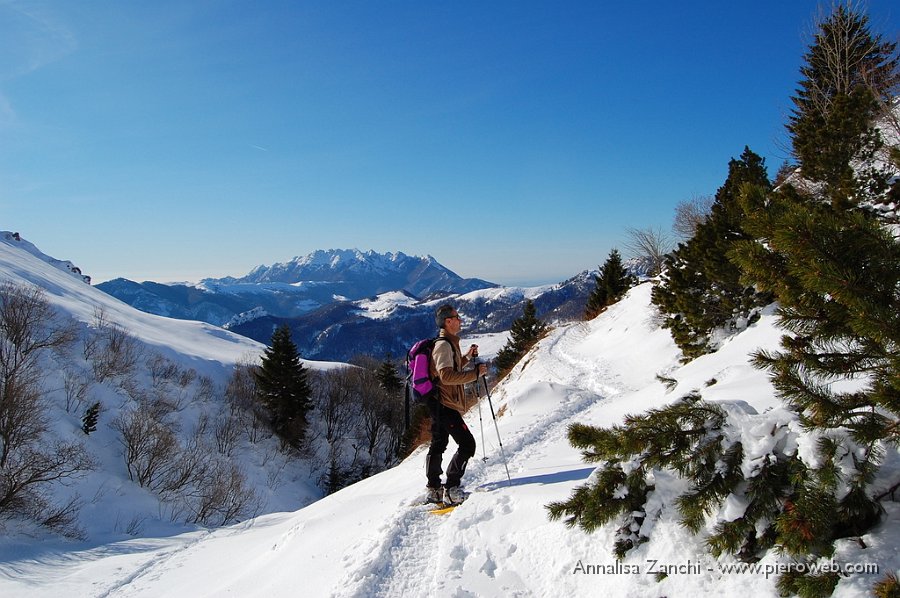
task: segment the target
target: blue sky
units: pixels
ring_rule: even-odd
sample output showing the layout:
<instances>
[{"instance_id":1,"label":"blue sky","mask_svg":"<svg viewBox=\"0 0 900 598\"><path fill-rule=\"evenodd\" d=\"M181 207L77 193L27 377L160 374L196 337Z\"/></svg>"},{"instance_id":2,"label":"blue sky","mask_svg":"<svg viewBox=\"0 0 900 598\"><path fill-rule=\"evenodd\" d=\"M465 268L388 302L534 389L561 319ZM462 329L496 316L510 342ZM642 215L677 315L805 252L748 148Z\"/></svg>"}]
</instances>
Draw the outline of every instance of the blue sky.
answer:
<instances>
[{"instance_id":1,"label":"blue sky","mask_svg":"<svg viewBox=\"0 0 900 598\"><path fill-rule=\"evenodd\" d=\"M771 176L790 154L784 124L820 3L811 1L704 2L354 1L0 1L0 229L14 230L52 256L73 261L97 281L121 276L135 280L176 281L244 274L257 265L284 261L317 249L348 248L433 256L458 274L508 284L556 282L603 262L612 247L624 248L627 227L670 227L675 204L695 196L712 194L724 182L728 161L748 146L765 158ZM896 37L900 6L889 0L870 0L867 7L875 30Z\"/></svg>"}]
</instances>

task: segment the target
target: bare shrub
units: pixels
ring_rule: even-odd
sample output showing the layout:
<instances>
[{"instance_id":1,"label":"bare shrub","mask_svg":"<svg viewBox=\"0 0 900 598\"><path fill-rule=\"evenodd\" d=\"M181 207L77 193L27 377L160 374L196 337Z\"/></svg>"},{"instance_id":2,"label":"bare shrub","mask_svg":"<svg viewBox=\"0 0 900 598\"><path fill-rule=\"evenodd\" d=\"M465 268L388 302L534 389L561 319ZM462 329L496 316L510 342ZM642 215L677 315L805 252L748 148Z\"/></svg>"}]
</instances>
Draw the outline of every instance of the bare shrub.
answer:
<instances>
[{"instance_id":1,"label":"bare shrub","mask_svg":"<svg viewBox=\"0 0 900 598\"><path fill-rule=\"evenodd\" d=\"M76 498L61 507L54 505L46 490L49 485L77 477L94 468L94 462L80 443L55 441L45 447L37 448L33 446L22 447L10 454L4 466L0 468L0 516L24 516L63 534L78 537L80 534L75 525L75 518L80 503Z\"/></svg>"},{"instance_id":2,"label":"bare shrub","mask_svg":"<svg viewBox=\"0 0 900 598\"><path fill-rule=\"evenodd\" d=\"M702 195L700 196L694 196L688 200L683 200L676 205L674 218L672 228L674 233L681 239L689 239L693 237L696 231L697 227L705 221L709 215L715 199L712 195Z\"/></svg>"},{"instance_id":3,"label":"bare shrub","mask_svg":"<svg viewBox=\"0 0 900 598\"><path fill-rule=\"evenodd\" d=\"M225 411L219 414L214 423L212 433L213 438L217 452L226 457L231 457L240 440L242 431L240 418L236 414Z\"/></svg>"},{"instance_id":4,"label":"bare shrub","mask_svg":"<svg viewBox=\"0 0 900 598\"><path fill-rule=\"evenodd\" d=\"M118 513L116 519L114 529L119 532L124 533L130 536L135 537L142 533L145 525L146 517L138 514L133 514L127 522L123 522L121 518L121 513Z\"/></svg>"},{"instance_id":5,"label":"bare shrub","mask_svg":"<svg viewBox=\"0 0 900 598\"><path fill-rule=\"evenodd\" d=\"M331 445L337 440L347 437L352 429L358 410L358 402L360 391L358 380L358 374L354 372L355 368L339 368L317 373L313 381L313 396L319 418L325 427L325 439Z\"/></svg>"},{"instance_id":6,"label":"bare shrub","mask_svg":"<svg viewBox=\"0 0 900 598\"><path fill-rule=\"evenodd\" d=\"M198 402L207 402L212 400L216 395L216 386L212 379L206 376L199 376L198 378L197 389L195 393L194 400Z\"/></svg>"},{"instance_id":7,"label":"bare shrub","mask_svg":"<svg viewBox=\"0 0 900 598\"><path fill-rule=\"evenodd\" d=\"M142 347L139 341L130 333L118 324L109 321L105 313L102 309L95 310L93 326L94 332L84 343L84 357L90 361L95 378L99 383L114 377L127 378L133 373L142 355Z\"/></svg>"},{"instance_id":8,"label":"bare shrub","mask_svg":"<svg viewBox=\"0 0 900 598\"><path fill-rule=\"evenodd\" d=\"M266 421L266 416L262 407L256 399L257 391L256 379L254 373L257 366L249 363L238 363L235 367L231 377L226 385L225 397L231 412L238 420L240 426L248 441L254 444L272 436L272 432Z\"/></svg>"},{"instance_id":9,"label":"bare shrub","mask_svg":"<svg viewBox=\"0 0 900 598\"><path fill-rule=\"evenodd\" d=\"M6 467L10 456L40 441L47 429L46 411L47 407L34 372L23 372L17 375L4 376L2 388L3 395L0 399L0 469Z\"/></svg>"},{"instance_id":10,"label":"bare shrub","mask_svg":"<svg viewBox=\"0 0 900 598\"><path fill-rule=\"evenodd\" d=\"M236 464L217 459L205 472L204 480L198 486L197 499L194 504L192 522L204 525L223 525L234 521L242 517L253 515L259 509L259 501L253 489L248 486L245 474Z\"/></svg>"},{"instance_id":11,"label":"bare shrub","mask_svg":"<svg viewBox=\"0 0 900 598\"><path fill-rule=\"evenodd\" d=\"M73 321L62 318L54 311L41 290L35 287L24 287L7 282L0 284L0 516L24 516L63 533L77 535L74 525L77 500L57 508L49 498L48 486L67 479L80 476L95 465L79 443L65 443L47 438L47 407L41 384L44 371L41 367L42 356L48 351L64 353L78 336Z\"/></svg>"},{"instance_id":12,"label":"bare shrub","mask_svg":"<svg viewBox=\"0 0 900 598\"><path fill-rule=\"evenodd\" d=\"M64 373L63 386L65 397L65 409L69 413L77 409L81 409L87 401L87 397L91 382L83 372L66 369Z\"/></svg>"},{"instance_id":13,"label":"bare shrub","mask_svg":"<svg viewBox=\"0 0 900 598\"><path fill-rule=\"evenodd\" d=\"M123 454L129 478L141 486L154 490L159 489L165 485L168 472L179 451L179 445L173 428L159 420L145 409L138 408L123 412L109 425L120 434L119 440L123 448Z\"/></svg>"},{"instance_id":14,"label":"bare shrub","mask_svg":"<svg viewBox=\"0 0 900 598\"><path fill-rule=\"evenodd\" d=\"M45 415L46 408L40 384L43 372L39 366L39 359L44 352L73 342L75 337L74 328L57 316L40 289L36 287L20 287L7 282L0 285L0 469L5 466L10 455L20 448L39 442L46 428Z\"/></svg>"},{"instance_id":15,"label":"bare shrub","mask_svg":"<svg viewBox=\"0 0 900 598\"><path fill-rule=\"evenodd\" d=\"M175 412L180 412L186 408L188 403L189 395L185 388L175 385L164 385L155 388L148 394L146 399L149 403L145 406L152 411L160 419L164 418Z\"/></svg>"},{"instance_id":16,"label":"bare shrub","mask_svg":"<svg viewBox=\"0 0 900 598\"><path fill-rule=\"evenodd\" d=\"M49 504L41 510L39 516L35 518L45 527L70 538L77 539L85 539L87 535L78 523L78 514L82 506L82 501L76 496L69 499L66 503L59 505Z\"/></svg>"},{"instance_id":17,"label":"bare shrub","mask_svg":"<svg viewBox=\"0 0 900 598\"><path fill-rule=\"evenodd\" d=\"M674 243L669 235L659 228L648 227L643 229L629 228L627 232L629 238L625 245L632 257L647 263L649 274L654 277L662 271L665 255L672 250Z\"/></svg>"},{"instance_id":18,"label":"bare shrub","mask_svg":"<svg viewBox=\"0 0 900 598\"><path fill-rule=\"evenodd\" d=\"M361 418L362 439L370 459L375 459L379 450L384 444L389 435L393 418L393 405L388 392L380 386L374 372L370 370L360 370L355 374L360 393L359 405Z\"/></svg>"},{"instance_id":19,"label":"bare shrub","mask_svg":"<svg viewBox=\"0 0 900 598\"><path fill-rule=\"evenodd\" d=\"M180 374L178 381L178 384L182 387L186 387L192 383L196 380L198 375L195 369L184 369Z\"/></svg>"},{"instance_id":20,"label":"bare shrub","mask_svg":"<svg viewBox=\"0 0 900 598\"><path fill-rule=\"evenodd\" d=\"M200 377L195 370L183 368L173 361L158 353L154 353L146 362L151 378L152 391L146 397L155 403L154 409L161 415L183 410L192 401L210 401L215 394L215 385L209 377ZM199 381L196 390L192 393L191 384L195 381Z\"/></svg>"},{"instance_id":21,"label":"bare shrub","mask_svg":"<svg viewBox=\"0 0 900 598\"><path fill-rule=\"evenodd\" d=\"M194 431L183 445L179 441L173 425L157 419L148 410L138 408L122 415L111 425L120 432L126 465L130 478L141 486L157 493L165 503L171 517L205 525L222 525L253 512L258 508L258 499L240 468L224 459L217 458L206 441L212 430L208 418L202 417Z\"/></svg>"},{"instance_id":22,"label":"bare shrub","mask_svg":"<svg viewBox=\"0 0 900 598\"><path fill-rule=\"evenodd\" d=\"M151 384L155 387L160 386L177 378L181 369L177 363L155 351L146 361L147 368L151 378Z\"/></svg>"},{"instance_id":23,"label":"bare shrub","mask_svg":"<svg viewBox=\"0 0 900 598\"><path fill-rule=\"evenodd\" d=\"M191 493L204 484L211 461L211 454L204 442L205 428L205 420L201 420L201 424L185 445L180 447L166 470L164 479L159 490L163 496L170 495L175 496L186 492Z\"/></svg>"},{"instance_id":24,"label":"bare shrub","mask_svg":"<svg viewBox=\"0 0 900 598\"><path fill-rule=\"evenodd\" d=\"M388 411L384 414L388 422L386 431L385 444L385 449L383 465L390 466L396 462L402 451L406 431L405 427L405 413L404 398L401 396L393 396L388 392Z\"/></svg>"}]
</instances>

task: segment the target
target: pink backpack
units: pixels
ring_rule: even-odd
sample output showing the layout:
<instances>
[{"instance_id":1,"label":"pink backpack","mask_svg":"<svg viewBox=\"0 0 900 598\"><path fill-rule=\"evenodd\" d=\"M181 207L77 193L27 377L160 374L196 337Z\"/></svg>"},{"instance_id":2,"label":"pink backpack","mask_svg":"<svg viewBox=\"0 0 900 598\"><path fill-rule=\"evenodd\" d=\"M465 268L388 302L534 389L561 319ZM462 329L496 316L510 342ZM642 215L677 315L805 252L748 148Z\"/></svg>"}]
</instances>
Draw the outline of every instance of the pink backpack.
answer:
<instances>
[{"instance_id":1,"label":"pink backpack","mask_svg":"<svg viewBox=\"0 0 900 598\"><path fill-rule=\"evenodd\" d=\"M412 391L414 401L422 401L433 396L437 389L437 380L432 379L431 372L432 353L435 342L441 340L448 341L442 337L423 339L414 344L409 351L407 357L407 385Z\"/></svg>"}]
</instances>

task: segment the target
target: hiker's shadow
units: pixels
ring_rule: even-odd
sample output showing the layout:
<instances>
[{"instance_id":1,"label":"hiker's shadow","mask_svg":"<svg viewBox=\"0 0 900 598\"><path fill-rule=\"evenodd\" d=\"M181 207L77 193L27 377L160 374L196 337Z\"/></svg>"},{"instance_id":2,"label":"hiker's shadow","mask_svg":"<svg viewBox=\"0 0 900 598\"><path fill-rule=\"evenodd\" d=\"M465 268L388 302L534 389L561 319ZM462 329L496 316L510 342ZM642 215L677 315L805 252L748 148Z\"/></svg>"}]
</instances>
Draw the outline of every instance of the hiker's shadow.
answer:
<instances>
[{"instance_id":1,"label":"hiker's shadow","mask_svg":"<svg viewBox=\"0 0 900 598\"><path fill-rule=\"evenodd\" d=\"M586 479L595 471L596 467L587 467L577 469L539 475L529 476L485 483L477 487L475 491L482 492L491 491L502 487L517 486L536 484L544 485L581 480Z\"/></svg>"}]
</instances>

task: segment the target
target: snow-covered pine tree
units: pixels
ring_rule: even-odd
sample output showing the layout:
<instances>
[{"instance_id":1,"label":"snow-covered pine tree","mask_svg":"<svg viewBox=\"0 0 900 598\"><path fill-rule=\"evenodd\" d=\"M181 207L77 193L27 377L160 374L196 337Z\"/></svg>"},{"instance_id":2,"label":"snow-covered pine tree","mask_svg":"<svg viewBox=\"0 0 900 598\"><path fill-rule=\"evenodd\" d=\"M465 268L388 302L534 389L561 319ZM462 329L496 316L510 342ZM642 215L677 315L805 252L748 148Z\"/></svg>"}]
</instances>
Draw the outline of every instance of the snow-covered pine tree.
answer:
<instances>
[{"instance_id":1,"label":"snow-covered pine tree","mask_svg":"<svg viewBox=\"0 0 900 598\"><path fill-rule=\"evenodd\" d=\"M274 431L289 445L299 447L304 438L307 424L306 414L312 407L311 397L312 393L308 380L307 371L300 360L297 348L292 340L290 327L285 324L276 329L272 337L271 346L266 349L261 360L261 364L255 375L257 383L257 396L260 401L269 411Z\"/></svg>"},{"instance_id":2,"label":"snow-covered pine tree","mask_svg":"<svg viewBox=\"0 0 900 598\"><path fill-rule=\"evenodd\" d=\"M779 325L787 331L780 351L761 352L754 358L757 366L771 370L773 383L784 401L798 413L803 426L823 433L818 467L806 467L799 473L794 495L778 522L781 544L792 554L823 554L836 538L862 534L879 520L881 509L872 484L885 450L895 447L900 438L900 296L900 244L889 229L865 211L815 200L789 186L767 196L759 190L748 190L746 227L761 239L738 246L735 253L746 272L746 279L776 294L779 300ZM814 581L791 577L791 591Z\"/></svg>"}]
</instances>

